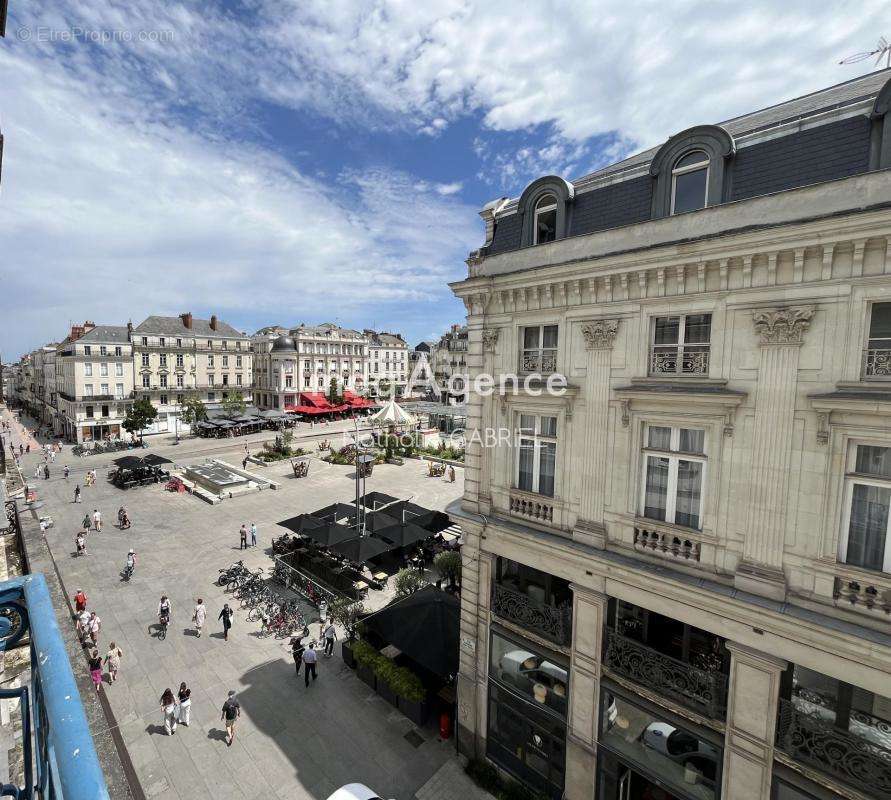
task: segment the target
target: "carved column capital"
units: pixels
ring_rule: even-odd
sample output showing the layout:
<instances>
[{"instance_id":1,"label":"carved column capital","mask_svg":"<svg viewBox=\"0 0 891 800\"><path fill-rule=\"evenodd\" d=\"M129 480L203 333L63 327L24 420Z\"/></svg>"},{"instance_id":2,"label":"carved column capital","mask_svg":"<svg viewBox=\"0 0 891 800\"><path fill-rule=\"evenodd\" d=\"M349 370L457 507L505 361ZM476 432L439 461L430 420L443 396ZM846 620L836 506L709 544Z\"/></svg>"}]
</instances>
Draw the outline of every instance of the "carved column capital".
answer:
<instances>
[{"instance_id":1,"label":"carved column capital","mask_svg":"<svg viewBox=\"0 0 891 800\"><path fill-rule=\"evenodd\" d=\"M753 320L756 334L760 335L761 345L798 345L802 344L804 337L810 326L812 318L815 312L815 307L811 305L779 308L764 310L757 310L753 312Z\"/></svg>"},{"instance_id":2,"label":"carved column capital","mask_svg":"<svg viewBox=\"0 0 891 800\"><path fill-rule=\"evenodd\" d=\"M586 350L607 349L612 349L617 335L619 323L619 319L615 318L613 319L603 319L597 320L583 324L581 329L585 339Z\"/></svg>"},{"instance_id":3,"label":"carved column capital","mask_svg":"<svg viewBox=\"0 0 891 800\"><path fill-rule=\"evenodd\" d=\"M496 328L487 328L482 331L483 352L494 352L496 348L499 336L500 329Z\"/></svg>"}]
</instances>

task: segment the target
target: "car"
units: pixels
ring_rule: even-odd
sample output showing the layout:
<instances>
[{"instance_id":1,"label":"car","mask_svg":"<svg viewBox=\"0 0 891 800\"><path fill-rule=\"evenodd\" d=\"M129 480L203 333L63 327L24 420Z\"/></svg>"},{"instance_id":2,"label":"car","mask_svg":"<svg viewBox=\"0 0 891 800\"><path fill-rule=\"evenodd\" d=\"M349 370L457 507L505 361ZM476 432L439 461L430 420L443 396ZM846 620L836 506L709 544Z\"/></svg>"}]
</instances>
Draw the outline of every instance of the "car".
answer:
<instances>
[{"instance_id":1,"label":"car","mask_svg":"<svg viewBox=\"0 0 891 800\"><path fill-rule=\"evenodd\" d=\"M329 796L327 800L382 800L375 791L360 783L351 783L338 788L334 793Z\"/></svg>"},{"instance_id":2,"label":"car","mask_svg":"<svg viewBox=\"0 0 891 800\"><path fill-rule=\"evenodd\" d=\"M538 702L543 702L562 713L566 712L566 696L568 684L568 672L562 667L528 651L518 649L504 653L498 662L502 680L516 686L526 695L536 695L536 687L540 687L543 697Z\"/></svg>"},{"instance_id":3,"label":"car","mask_svg":"<svg viewBox=\"0 0 891 800\"><path fill-rule=\"evenodd\" d=\"M703 785L714 787L717 776L720 753L718 749L694 736L667 723L656 722L649 724L640 737L644 745L656 751L687 768L693 769L700 774Z\"/></svg>"}]
</instances>

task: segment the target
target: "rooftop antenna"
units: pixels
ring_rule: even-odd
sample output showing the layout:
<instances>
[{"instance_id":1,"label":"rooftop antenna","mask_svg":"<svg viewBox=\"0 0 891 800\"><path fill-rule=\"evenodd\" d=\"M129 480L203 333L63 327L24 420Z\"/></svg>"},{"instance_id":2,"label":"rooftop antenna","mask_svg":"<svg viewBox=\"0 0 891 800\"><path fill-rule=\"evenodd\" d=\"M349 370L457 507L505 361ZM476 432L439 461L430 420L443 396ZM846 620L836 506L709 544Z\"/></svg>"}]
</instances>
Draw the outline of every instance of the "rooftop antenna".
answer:
<instances>
[{"instance_id":1,"label":"rooftop antenna","mask_svg":"<svg viewBox=\"0 0 891 800\"><path fill-rule=\"evenodd\" d=\"M891 44L884 36L880 37L874 50L866 52L861 52L850 56L840 61L839 64L844 65L852 64L877 56L875 63L876 67L884 58L886 68L891 67Z\"/></svg>"}]
</instances>

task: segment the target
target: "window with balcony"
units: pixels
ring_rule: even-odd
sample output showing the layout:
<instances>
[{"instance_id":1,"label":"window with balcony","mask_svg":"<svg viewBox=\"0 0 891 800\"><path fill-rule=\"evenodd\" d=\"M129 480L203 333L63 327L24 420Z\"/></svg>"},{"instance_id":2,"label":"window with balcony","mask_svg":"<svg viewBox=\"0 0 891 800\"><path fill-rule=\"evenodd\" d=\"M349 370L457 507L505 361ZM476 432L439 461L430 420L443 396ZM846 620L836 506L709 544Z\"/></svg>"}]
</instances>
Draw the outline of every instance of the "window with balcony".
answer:
<instances>
[{"instance_id":1,"label":"window with balcony","mask_svg":"<svg viewBox=\"0 0 891 800\"><path fill-rule=\"evenodd\" d=\"M142 384L143 388L150 388L150 376L148 375L143 375L142 378Z\"/></svg>"},{"instance_id":2,"label":"window with balcony","mask_svg":"<svg viewBox=\"0 0 891 800\"><path fill-rule=\"evenodd\" d=\"M704 430L652 425L647 425L643 457L643 473L641 503L641 513L643 517L696 529L701 528L702 492L706 463Z\"/></svg>"},{"instance_id":3,"label":"window with balcony","mask_svg":"<svg viewBox=\"0 0 891 800\"><path fill-rule=\"evenodd\" d=\"M223 374L222 377L222 385L224 386L228 386L229 384L229 375L227 374Z\"/></svg>"},{"instance_id":4,"label":"window with balcony","mask_svg":"<svg viewBox=\"0 0 891 800\"><path fill-rule=\"evenodd\" d=\"M115 399L120 400L124 398L124 384L118 383L115 387Z\"/></svg>"},{"instance_id":5,"label":"window with balcony","mask_svg":"<svg viewBox=\"0 0 891 800\"><path fill-rule=\"evenodd\" d=\"M521 358L521 371L525 373L539 372L545 374L554 373L557 368L558 325L544 325L542 326L529 326L521 328L522 353Z\"/></svg>"},{"instance_id":6,"label":"window with balcony","mask_svg":"<svg viewBox=\"0 0 891 800\"><path fill-rule=\"evenodd\" d=\"M215 374L213 373L209 373L208 376L208 385L212 386L215 385Z\"/></svg>"},{"instance_id":7,"label":"window with balcony","mask_svg":"<svg viewBox=\"0 0 891 800\"><path fill-rule=\"evenodd\" d=\"M571 622L572 594L568 581L503 557L497 557L492 592L492 611L498 616L562 645L569 645L571 638Z\"/></svg>"},{"instance_id":8,"label":"window with balcony","mask_svg":"<svg viewBox=\"0 0 891 800\"><path fill-rule=\"evenodd\" d=\"M184 387L184 376L180 375L176 375L176 385L179 389Z\"/></svg>"},{"instance_id":9,"label":"window with balcony","mask_svg":"<svg viewBox=\"0 0 891 800\"><path fill-rule=\"evenodd\" d=\"M143 353L141 357L141 362L143 367L150 367L150 357L148 353Z\"/></svg>"},{"instance_id":10,"label":"window with balcony","mask_svg":"<svg viewBox=\"0 0 891 800\"><path fill-rule=\"evenodd\" d=\"M84 384L84 390L83 397L93 397L93 384Z\"/></svg>"},{"instance_id":11,"label":"window with balcony","mask_svg":"<svg viewBox=\"0 0 891 800\"><path fill-rule=\"evenodd\" d=\"M656 376L708 376L709 369L711 314L697 314L693 315L658 317L653 320L650 354L649 374Z\"/></svg>"},{"instance_id":12,"label":"window with balcony","mask_svg":"<svg viewBox=\"0 0 891 800\"><path fill-rule=\"evenodd\" d=\"M557 441L557 417L519 414L516 436L517 447L516 488L523 491L541 494L550 497L554 496Z\"/></svg>"},{"instance_id":13,"label":"window with balcony","mask_svg":"<svg viewBox=\"0 0 891 800\"><path fill-rule=\"evenodd\" d=\"M162 374L159 378L160 382L160 387L165 388L166 388L168 384L167 381L167 376L166 374Z\"/></svg>"},{"instance_id":14,"label":"window with balcony","mask_svg":"<svg viewBox=\"0 0 891 800\"><path fill-rule=\"evenodd\" d=\"M100 386L100 394L106 397L109 393L109 384L103 382Z\"/></svg>"},{"instance_id":15,"label":"window with balcony","mask_svg":"<svg viewBox=\"0 0 891 800\"><path fill-rule=\"evenodd\" d=\"M891 302L887 303L874 303L871 307L867 346L864 352L864 378L868 380L891 380Z\"/></svg>"},{"instance_id":16,"label":"window with balcony","mask_svg":"<svg viewBox=\"0 0 891 800\"><path fill-rule=\"evenodd\" d=\"M891 448L861 444L851 446L847 468L846 489L846 518L839 544L839 561L867 569L891 573L891 534L888 529L891 503Z\"/></svg>"}]
</instances>

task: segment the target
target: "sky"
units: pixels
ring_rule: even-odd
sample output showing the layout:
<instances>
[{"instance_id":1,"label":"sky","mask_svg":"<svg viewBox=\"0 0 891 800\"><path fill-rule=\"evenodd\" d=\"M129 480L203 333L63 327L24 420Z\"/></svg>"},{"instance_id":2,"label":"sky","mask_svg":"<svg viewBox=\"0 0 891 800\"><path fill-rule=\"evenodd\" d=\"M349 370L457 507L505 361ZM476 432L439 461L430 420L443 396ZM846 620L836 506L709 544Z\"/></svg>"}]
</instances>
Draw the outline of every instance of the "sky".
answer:
<instances>
[{"instance_id":1,"label":"sky","mask_svg":"<svg viewBox=\"0 0 891 800\"><path fill-rule=\"evenodd\" d=\"M808 0L729 2L517 2L513 0L226 0L41 0L10 0L7 37L0 41L0 128L5 138L0 189L0 354L5 362L67 333L71 323L136 324L150 314L217 316L249 334L265 325L334 322L348 327L400 331L411 344L437 337L465 312L446 284L466 277L465 257L484 242L479 211L489 199L519 195L528 182L545 173L577 177L654 144L691 125L716 122L855 77L875 68L872 60L839 66L845 56L873 49L880 34L891 35L887 2L815 2Z\"/></svg>"}]
</instances>

